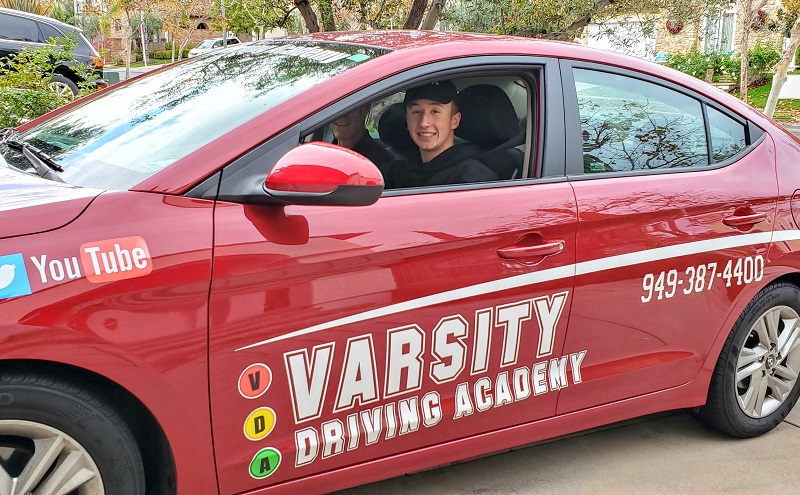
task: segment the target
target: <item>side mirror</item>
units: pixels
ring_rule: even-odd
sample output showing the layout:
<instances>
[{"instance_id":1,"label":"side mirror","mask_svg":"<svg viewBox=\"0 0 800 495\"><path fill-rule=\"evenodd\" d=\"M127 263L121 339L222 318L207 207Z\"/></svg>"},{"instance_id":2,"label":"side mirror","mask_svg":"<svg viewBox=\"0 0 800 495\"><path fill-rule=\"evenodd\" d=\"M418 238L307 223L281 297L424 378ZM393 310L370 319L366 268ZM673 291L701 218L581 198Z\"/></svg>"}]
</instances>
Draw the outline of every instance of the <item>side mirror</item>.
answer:
<instances>
[{"instance_id":1,"label":"side mirror","mask_svg":"<svg viewBox=\"0 0 800 495\"><path fill-rule=\"evenodd\" d=\"M306 205L363 206L375 203L382 193L384 186L382 175L375 165L365 157L348 149L324 142L313 142L293 148L283 156L269 173L264 184L265 191L272 197L284 203Z\"/></svg>"}]
</instances>

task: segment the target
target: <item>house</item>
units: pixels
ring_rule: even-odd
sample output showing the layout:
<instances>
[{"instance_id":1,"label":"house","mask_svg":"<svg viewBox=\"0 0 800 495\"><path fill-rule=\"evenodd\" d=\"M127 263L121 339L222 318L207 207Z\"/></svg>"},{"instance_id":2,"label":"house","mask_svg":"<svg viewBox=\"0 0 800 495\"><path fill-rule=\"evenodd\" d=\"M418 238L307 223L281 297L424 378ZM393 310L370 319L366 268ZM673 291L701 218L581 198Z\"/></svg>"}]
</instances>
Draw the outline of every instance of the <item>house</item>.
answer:
<instances>
[{"instance_id":1,"label":"house","mask_svg":"<svg viewBox=\"0 0 800 495\"><path fill-rule=\"evenodd\" d=\"M706 52L736 52L742 35L738 21L739 13L744 8L741 1L733 1L717 8L713 14L703 16L696 20L683 20L671 17L667 13L643 14L613 19L588 26L583 42L588 45L649 59L655 59L670 53L685 53L694 49ZM784 34L778 20L778 14L781 4L780 0L768 0L750 28L748 46L752 47L760 44L782 49L784 45Z\"/></svg>"}]
</instances>

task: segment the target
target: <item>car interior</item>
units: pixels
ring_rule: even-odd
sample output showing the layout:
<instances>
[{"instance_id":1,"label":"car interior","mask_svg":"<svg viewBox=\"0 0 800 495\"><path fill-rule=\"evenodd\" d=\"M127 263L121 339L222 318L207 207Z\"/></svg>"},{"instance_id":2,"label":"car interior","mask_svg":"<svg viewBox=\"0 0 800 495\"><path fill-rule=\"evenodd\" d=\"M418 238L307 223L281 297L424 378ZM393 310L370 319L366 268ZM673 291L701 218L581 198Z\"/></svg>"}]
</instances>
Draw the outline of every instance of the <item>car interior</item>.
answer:
<instances>
[{"instance_id":1,"label":"car interior","mask_svg":"<svg viewBox=\"0 0 800 495\"><path fill-rule=\"evenodd\" d=\"M472 76L452 79L459 92L457 102L461 116L460 126L455 130L456 143L467 142L477 144L481 152L479 159L498 174L501 181L515 180L528 177L535 119L528 118L532 91L528 81L518 76ZM398 160L403 160L418 150L406 127L406 110L403 103L404 90L372 102L370 112L366 119L365 125L370 135ZM304 137L303 142L318 141L333 142L334 138L330 123Z\"/></svg>"}]
</instances>

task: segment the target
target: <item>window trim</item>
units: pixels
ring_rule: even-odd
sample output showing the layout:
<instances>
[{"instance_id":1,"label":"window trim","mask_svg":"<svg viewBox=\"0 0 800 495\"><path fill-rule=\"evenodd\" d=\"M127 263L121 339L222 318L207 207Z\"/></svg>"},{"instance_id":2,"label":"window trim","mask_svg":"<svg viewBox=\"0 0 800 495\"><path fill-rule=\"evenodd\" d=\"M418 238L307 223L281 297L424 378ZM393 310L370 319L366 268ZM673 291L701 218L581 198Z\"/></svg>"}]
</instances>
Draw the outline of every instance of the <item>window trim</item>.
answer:
<instances>
[{"instance_id":1,"label":"window trim","mask_svg":"<svg viewBox=\"0 0 800 495\"><path fill-rule=\"evenodd\" d=\"M565 59L560 60L564 101L566 140L566 174L569 180L584 180L603 177L634 176L677 173L688 173L722 168L744 157L757 147L764 139L765 132L747 119L714 101L685 87L667 80L632 70L596 63ZM707 143L709 164L701 167L688 167L658 170L639 170L593 173L586 173L583 169L583 157L579 109L573 69L583 69L629 77L660 86L696 100L701 104ZM734 155L720 162L713 161L708 118L705 106L709 106L745 126L746 147Z\"/></svg>"}]
</instances>

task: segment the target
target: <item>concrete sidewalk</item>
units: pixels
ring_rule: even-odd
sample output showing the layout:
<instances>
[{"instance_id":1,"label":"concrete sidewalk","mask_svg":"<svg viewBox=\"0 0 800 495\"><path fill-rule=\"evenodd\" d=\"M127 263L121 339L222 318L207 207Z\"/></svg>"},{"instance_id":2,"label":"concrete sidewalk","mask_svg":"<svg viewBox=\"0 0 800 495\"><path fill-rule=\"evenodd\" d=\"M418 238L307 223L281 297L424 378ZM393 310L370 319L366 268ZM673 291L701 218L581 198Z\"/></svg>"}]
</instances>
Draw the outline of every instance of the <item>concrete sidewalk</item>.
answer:
<instances>
[{"instance_id":1,"label":"concrete sidewalk","mask_svg":"<svg viewBox=\"0 0 800 495\"><path fill-rule=\"evenodd\" d=\"M109 83L114 84L126 79L125 74L125 67L116 67L112 68L104 68L104 79L108 81ZM130 70L130 78L134 77L137 75L163 67L160 63L159 65L150 65L146 67L132 67Z\"/></svg>"},{"instance_id":2,"label":"concrete sidewalk","mask_svg":"<svg viewBox=\"0 0 800 495\"><path fill-rule=\"evenodd\" d=\"M800 407L797 407L775 430L761 437L745 440L732 439L705 428L686 412L652 417L638 422L572 437L464 463L338 492L338 495L405 495L410 494L443 495L479 494L504 495L565 494L663 495L690 494L749 495L755 493L797 493L800 482L798 451L800 444Z\"/></svg>"}]
</instances>

